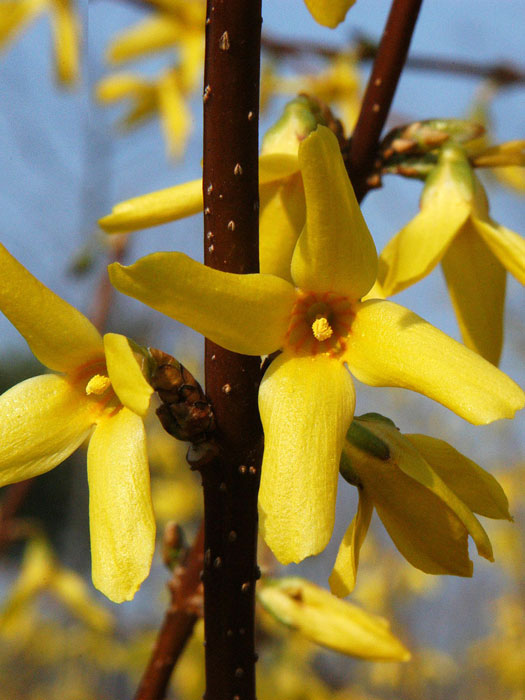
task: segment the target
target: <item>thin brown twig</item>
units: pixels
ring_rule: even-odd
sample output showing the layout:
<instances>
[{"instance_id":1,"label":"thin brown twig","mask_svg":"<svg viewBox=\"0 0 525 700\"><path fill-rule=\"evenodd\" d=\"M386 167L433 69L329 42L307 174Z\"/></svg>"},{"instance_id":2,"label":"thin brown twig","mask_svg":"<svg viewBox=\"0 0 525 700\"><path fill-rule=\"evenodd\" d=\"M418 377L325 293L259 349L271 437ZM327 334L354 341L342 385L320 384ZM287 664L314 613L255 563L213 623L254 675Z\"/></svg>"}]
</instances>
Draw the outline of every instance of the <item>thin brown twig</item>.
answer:
<instances>
[{"instance_id":1,"label":"thin brown twig","mask_svg":"<svg viewBox=\"0 0 525 700\"><path fill-rule=\"evenodd\" d=\"M2 501L0 508L0 551L10 542L12 538L11 534L13 521L14 521L16 514L23 503L35 479L31 478L11 485Z\"/></svg>"},{"instance_id":2,"label":"thin brown twig","mask_svg":"<svg viewBox=\"0 0 525 700\"><path fill-rule=\"evenodd\" d=\"M116 262L123 262L127 245L129 241L128 237L123 235L111 241L111 247L107 257L107 262L100 276L98 284L94 295L94 299L89 316L96 328L101 332L105 329L111 307L116 291L114 287L110 283L107 271L107 265Z\"/></svg>"},{"instance_id":3,"label":"thin brown twig","mask_svg":"<svg viewBox=\"0 0 525 700\"><path fill-rule=\"evenodd\" d=\"M410 43L421 6L422 0L393 0L363 99L359 116L351 140L347 163L349 173L358 201L362 199L371 186L367 181L368 177L372 172L381 133L389 113L395 91L405 63Z\"/></svg>"},{"instance_id":4,"label":"thin brown twig","mask_svg":"<svg viewBox=\"0 0 525 700\"><path fill-rule=\"evenodd\" d=\"M200 579L203 563L204 527L202 523L199 531L183 565L176 568L170 583L171 601L158 634L155 645L135 696L135 700L163 700L175 665L187 642L199 617L193 601L201 584Z\"/></svg>"}]
</instances>

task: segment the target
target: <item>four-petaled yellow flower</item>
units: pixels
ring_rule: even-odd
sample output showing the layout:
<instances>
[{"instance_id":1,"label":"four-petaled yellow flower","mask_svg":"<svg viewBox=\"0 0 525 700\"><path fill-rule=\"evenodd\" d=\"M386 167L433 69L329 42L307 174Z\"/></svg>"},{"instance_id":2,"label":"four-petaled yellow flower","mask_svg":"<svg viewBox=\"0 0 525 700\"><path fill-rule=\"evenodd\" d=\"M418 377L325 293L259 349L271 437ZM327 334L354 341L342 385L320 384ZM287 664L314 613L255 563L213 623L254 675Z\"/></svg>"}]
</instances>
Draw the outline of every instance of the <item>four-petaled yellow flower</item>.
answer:
<instances>
[{"instance_id":1,"label":"four-petaled yellow flower","mask_svg":"<svg viewBox=\"0 0 525 700\"><path fill-rule=\"evenodd\" d=\"M79 58L80 26L75 13L73 0L8 0L1 3L0 16L0 46L9 42L33 19L40 14L45 12L49 13L54 35L55 65L56 74L61 83L72 84L78 79L79 69Z\"/></svg>"},{"instance_id":2,"label":"four-petaled yellow flower","mask_svg":"<svg viewBox=\"0 0 525 700\"><path fill-rule=\"evenodd\" d=\"M473 567L468 555L468 534L472 537L481 556L493 562L492 548L489 537L473 513L496 519L511 519L506 496L495 478L444 441L424 435L402 435L391 420L377 414L367 414L353 420L344 445L340 470L345 479L359 488L359 500L357 513L344 536L330 580L331 591L339 596L346 596L354 589L359 559L359 552L367 533L374 507L397 548L412 565L428 574L450 574L471 577Z\"/></svg>"},{"instance_id":3,"label":"four-petaled yellow flower","mask_svg":"<svg viewBox=\"0 0 525 700\"><path fill-rule=\"evenodd\" d=\"M503 316L507 270L521 283L525 285L525 240L512 231L496 223L490 218L487 197L464 152L459 145L446 145L442 149L438 163L428 178L421 199L421 210L387 245L380 255L378 277L386 296L390 297L425 277L440 261L465 344L493 363L498 364L503 340Z\"/></svg>"},{"instance_id":4,"label":"four-petaled yellow flower","mask_svg":"<svg viewBox=\"0 0 525 700\"><path fill-rule=\"evenodd\" d=\"M306 223L293 253L290 275L294 283L272 274L232 274L208 268L180 253L155 253L130 266L110 265L110 279L116 288L187 325L231 351L251 355L265 355L281 350L266 372L259 391L260 410L265 436L265 444L259 500L262 534L281 563L297 562L324 549L332 533L340 455L345 435L353 416L355 400L353 380L345 365L356 378L373 386L398 386L421 392L477 425L510 416L525 403L525 395L515 383L490 364L404 308L383 300L360 301L376 280L377 255L351 186L334 134L321 125L300 143L299 158L306 197Z\"/></svg>"},{"instance_id":5,"label":"four-petaled yellow flower","mask_svg":"<svg viewBox=\"0 0 525 700\"><path fill-rule=\"evenodd\" d=\"M47 472L62 462L89 437L88 470L92 574L94 585L115 603L131 599L149 572L154 549L155 523L151 504L150 487L144 428L141 416L147 412L152 389L145 379L126 337L114 334L100 335L88 319L42 284L0 245L0 308L25 338L36 357L55 373L31 378L15 386L0 396L0 487Z\"/></svg>"}]
</instances>

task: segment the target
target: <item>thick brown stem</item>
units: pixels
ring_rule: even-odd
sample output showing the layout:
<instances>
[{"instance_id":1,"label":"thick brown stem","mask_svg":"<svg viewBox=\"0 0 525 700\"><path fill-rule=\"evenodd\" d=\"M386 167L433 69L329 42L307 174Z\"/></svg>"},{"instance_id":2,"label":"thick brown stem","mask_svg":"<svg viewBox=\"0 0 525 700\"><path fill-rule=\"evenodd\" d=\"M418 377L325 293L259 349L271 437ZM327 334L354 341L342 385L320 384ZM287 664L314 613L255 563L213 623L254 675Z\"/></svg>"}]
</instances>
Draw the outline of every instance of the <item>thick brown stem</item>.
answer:
<instances>
[{"instance_id":1,"label":"thick brown stem","mask_svg":"<svg viewBox=\"0 0 525 700\"><path fill-rule=\"evenodd\" d=\"M204 604L206 648L206 700L255 700L254 610L255 604L257 517L257 501L262 433L257 407L260 361L258 357L248 357L229 352L207 341L205 353L206 390L214 409L220 454L212 464L202 469L205 512ZM237 273L258 272L258 119L261 7L260 0L208 0L206 26L206 48L204 94L204 161L203 182L204 206L205 264L216 269ZM217 312L227 320L229 309L217 308Z\"/></svg>"},{"instance_id":2,"label":"thick brown stem","mask_svg":"<svg viewBox=\"0 0 525 700\"><path fill-rule=\"evenodd\" d=\"M192 600L199 589L203 560L204 526L201 525L199 532L183 566L176 569L170 586L172 594L171 604L165 615L158 637L149 662L135 696L135 700L164 700L173 668L191 635L198 616L192 605Z\"/></svg>"},{"instance_id":3,"label":"thick brown stem","mask_svg":"<svg viewBox=\"0 0 525 700\"><path fill-rule=\"evenodd\" d=\"M380 43L363 100L359 117L352 136L350 152L347 163L349 172L358 200L361 200L369 188L367 179L373 168L381 132L387 119L393 98L405 61L421 5L422 0L393 0L391 8Z\"/></svg>"}]
</instances>

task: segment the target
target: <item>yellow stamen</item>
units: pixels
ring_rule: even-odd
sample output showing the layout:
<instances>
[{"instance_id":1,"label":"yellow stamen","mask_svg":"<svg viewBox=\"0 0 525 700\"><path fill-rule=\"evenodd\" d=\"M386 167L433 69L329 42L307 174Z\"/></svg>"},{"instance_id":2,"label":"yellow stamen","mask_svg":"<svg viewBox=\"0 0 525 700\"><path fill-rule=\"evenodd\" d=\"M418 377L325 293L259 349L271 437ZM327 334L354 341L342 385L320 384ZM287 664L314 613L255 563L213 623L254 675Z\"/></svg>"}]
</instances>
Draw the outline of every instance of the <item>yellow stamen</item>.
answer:
<instances>
[{"instance_id":1,"label":"yellow stamen","mask_svg":"<svg viewBox=\"0 0 525 700\"><path fill-rule=\"evenodd\" d=\"M318 316L311 326L314 337L319 341L324 341L331 337L333 333L333 331L330 325L327 320L324 316Z\"/></svg>"},{"instance_id":2,"label":"yellow stamen","mask_svg":"<svg viewBox=\"0 0 525 700\"><path fill-rule=\"evenodd\" d=\"M107 376L96 374L91 378L86 386L85 391L87 395L93 394L98 395L102 395L111 385L111 381Z\"/></svg>"}]
</instances>

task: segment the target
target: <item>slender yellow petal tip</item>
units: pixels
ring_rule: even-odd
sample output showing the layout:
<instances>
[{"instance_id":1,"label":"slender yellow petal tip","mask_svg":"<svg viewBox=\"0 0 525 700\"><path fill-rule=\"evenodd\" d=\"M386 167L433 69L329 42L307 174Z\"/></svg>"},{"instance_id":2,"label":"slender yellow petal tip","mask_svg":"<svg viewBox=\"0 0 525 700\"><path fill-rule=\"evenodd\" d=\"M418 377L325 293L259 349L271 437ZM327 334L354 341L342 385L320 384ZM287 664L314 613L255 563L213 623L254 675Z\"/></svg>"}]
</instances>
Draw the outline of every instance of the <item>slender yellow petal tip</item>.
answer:
<instances>
[{"instance_id":1,"label":"slender yellow petal tip","mask_svg":"<svg viewBox=\"0 0 525 700\"><path fill-rule=\"evenodd\" d=\"M100 219L98 223L101 228L108 233L127 233L137 230L155 226L191 216L200 212L203 207L202 180L198 179L121 202L113 208L112 213Z\"/></svg>"},{"instance_id":2,"label":"slender yellow petal tip","mask_svg":"<svg viewBox=\"0 0 525 700\"><path fill-rule=\"evenodd\" d=\"M315 20L322 25L331 28L335 28L344 20L349 9L355 2L355 0L305 0L306 6Z\"/></svg>"},{"instance_id":3,"label":"slender yellow petal tip","mask_svg":"<svg viewBox=\"0 0 525 700\"><path fill-rule=\"evenodd\" d=\"M297 631L305 637L320 645L347 655L368 660L399 661L408 661L411 656L409 651L390 631L388 621L381 617L370 614L358 607L335 597L325 590L303 579L296 577L263 581L258 590L258 599L264 608L283 624Z\"/></svg>"},{"instance_id":4,"label":"slender yellow petal tip","mask_svg":"<svg viewBox=\"0 0 525 700\"><path fill-rule=\"evenodd\" d=\"M146 415L150 404L151 396L154 390L148 381L149 371L148 362L145 351L143 351L125 336L117 334L109 333L104 336L104 346L109 377L114 390L122 404L140 416Z\"/></svg>"}]
</instances>

